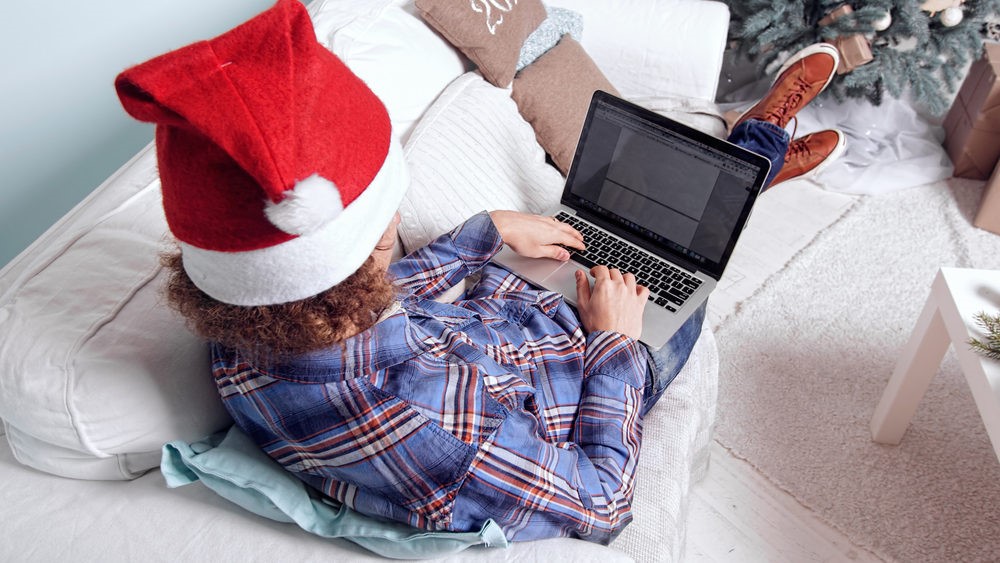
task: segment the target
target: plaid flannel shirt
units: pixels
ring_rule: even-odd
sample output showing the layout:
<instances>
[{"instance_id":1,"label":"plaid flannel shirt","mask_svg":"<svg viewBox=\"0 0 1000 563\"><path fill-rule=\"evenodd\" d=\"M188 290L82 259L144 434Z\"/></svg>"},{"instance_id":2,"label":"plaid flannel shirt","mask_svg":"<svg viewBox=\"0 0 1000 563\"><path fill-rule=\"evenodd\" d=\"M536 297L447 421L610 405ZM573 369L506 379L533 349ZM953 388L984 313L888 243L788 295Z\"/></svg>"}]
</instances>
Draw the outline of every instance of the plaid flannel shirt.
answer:
<instances>
[{"instance_id":1,"label":"plaid flannel shirt","mask_svg":"<svg viewBox=\"0 0 1000 563\"><path fill-rule=\"evenodd\" d=\"M597 331L584 336L578 318L558 293L536 291L514 275L488 262L503 244L488 214L482 213L393 265L390 271L403 295L400 309L339 346L269 366L254 365L238 351L212 346L214 375L225 404L237 423L266 453L311 486L358 511L432 530L477 531L488 518L499 523L510 540L519 541L567 535L607 544L631 519L630 505L641 440L641 410L648 357L636 341L618 333ZM460 300L450 305L432 301L450 286L478 271L482 277Z\"/></svg>"}]
</instances>

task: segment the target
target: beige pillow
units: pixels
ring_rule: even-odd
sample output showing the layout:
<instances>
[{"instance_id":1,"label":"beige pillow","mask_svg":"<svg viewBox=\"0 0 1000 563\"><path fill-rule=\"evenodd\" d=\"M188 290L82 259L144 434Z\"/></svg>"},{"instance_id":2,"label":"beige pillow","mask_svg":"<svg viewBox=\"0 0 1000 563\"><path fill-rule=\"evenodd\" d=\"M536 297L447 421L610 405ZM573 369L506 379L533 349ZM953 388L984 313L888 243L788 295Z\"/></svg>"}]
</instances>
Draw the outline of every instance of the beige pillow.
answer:
<instances>
[{"instance_id":1,"label":"beige pillow","mask_svg":"<svg viewBox=\"0 0 1000 563\"><path fill-rule=\"evenodd\" d=\"M486 79L493 85L504 88L510 84L514 76L524 41L546 18L546 9L540 0L416 0L415 4L426 22L441 34L475 64Z\"/></svg>"},{"instance_id":2,"label":"beige pillow","mask_svg":"<svg viewBox=\"0 0 1000 563\"><path fill-rule=\"evenodd\" d=\"M568 173L594 90L602 90L615 95L620 95L576 40L566 34L556 46L518 73L513 82L512 95L522 116L532 125L538 141L564 175Z\"/></svg>"}]
</instances>

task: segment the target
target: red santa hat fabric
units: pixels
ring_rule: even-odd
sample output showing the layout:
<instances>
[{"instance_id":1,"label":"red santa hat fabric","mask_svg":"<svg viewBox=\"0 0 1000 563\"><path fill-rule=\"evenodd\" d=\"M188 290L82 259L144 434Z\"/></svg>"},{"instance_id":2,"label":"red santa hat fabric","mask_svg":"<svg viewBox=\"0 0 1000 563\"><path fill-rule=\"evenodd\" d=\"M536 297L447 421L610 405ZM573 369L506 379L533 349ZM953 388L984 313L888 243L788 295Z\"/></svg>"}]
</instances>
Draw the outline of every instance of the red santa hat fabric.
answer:
<instances>
[{"instance_id":1,"label":"red santa hat fabric","mask_svg":"<svg viewBox=\"0 0 1000 563\"><path fill-rule=\"evenodd\" d=\"M126 111L136 119L156 124L156 145L165 214L170 229L180 243L185 270L198 287L220 302L248 306L276 304L308 298L339 283L357 270L371 253L396 210L409 183L405 163L392 137L388 114L380 100L338 58L316 41L310 18L299 0L279 0L274 7L215 39L192 44L123 71L116 80L116 90Z\"/></svg>"}]
</instances>

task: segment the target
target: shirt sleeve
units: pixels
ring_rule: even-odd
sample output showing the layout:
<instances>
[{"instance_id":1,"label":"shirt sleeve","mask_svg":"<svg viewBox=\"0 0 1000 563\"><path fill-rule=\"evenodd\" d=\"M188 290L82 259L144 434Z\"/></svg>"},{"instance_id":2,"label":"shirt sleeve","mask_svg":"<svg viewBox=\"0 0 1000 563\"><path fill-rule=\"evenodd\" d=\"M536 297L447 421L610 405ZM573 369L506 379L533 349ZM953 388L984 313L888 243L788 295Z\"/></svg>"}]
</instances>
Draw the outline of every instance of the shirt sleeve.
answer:
<instances>
[{"instance_id":1,"label":"shirt sleeve","mask_svg":"<svg viewBox=\"0 0 1000 563\"><path fill-rule=\"evenodd\" d=\"M502 240L488 213L484 211L474 216L454 229L392 264L388 270L397 286L416 297L433 299L469 275L481 269L502 247Z\"/></svg>"},{"instance_id":2,"label":"shirt sleeve","mask_svg":"<svg viewBox=\"0 0 1000 563\"><path fill-rule=\"evenodd\" d=\"M618 332L596 331L588 334L584 371L584 387L571 439L577 444L586 457L586 463L579 463L581 481L586 484L586 492L591 498L582 501L593 505L596 532L599 537L605 534L610 541L631 519L631 506L634 490L634 480L639 458L642 428L641 415L645 378L648 368L648 358L637 341Z\"/></svg>"},{"instance_id":3,"label":"shirt sleeve","mask_svg":"<svg viewBox=\"0 0 1000 563\"><path fill-rule=\"evenodd\" d=\"M494 438L482 445L462 491L464 506L482 506L486 514L504 514L499 519L508 534L520 541L559 536L570 536L606 544L611 542L632 519L631 506L641 443L641 408L647 359L635 340L618 333L597 331L589 335L582 396L576 412L573 433L566 442L551 442L537 435L536 418L523 411L511 411Z\"/></svg>"}]
</instances>

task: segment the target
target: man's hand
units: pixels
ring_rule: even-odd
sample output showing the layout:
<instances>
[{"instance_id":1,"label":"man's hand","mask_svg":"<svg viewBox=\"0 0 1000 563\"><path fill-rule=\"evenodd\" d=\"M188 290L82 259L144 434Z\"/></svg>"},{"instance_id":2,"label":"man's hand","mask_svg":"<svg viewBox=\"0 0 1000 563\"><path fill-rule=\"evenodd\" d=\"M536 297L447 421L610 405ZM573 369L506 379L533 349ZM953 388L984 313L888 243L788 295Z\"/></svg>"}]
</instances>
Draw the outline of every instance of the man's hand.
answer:
<instances>
[{"instance_id":1,"label":"man's hand","mask_svg":"<svg viewBox=\"0 0 1000 563\"><path fill-rule=\"evenodd\" d=\"M588 332L599 331L611 331L618 332L638 340L642 331L642 314L650 292L646 287L637 285L634 275L630 273L623 274L617 269L609 269L605 266L594 266L590 272L596 280L592 289L586 274L581 270L576 271L576 280L578 296L578 309L582 324Z\"/></svg>"},{"instance_id":2,"label":"man's hand","mask_svg":"<svg viewBox=\"0 0 1000 563\"><path fill-rule=\"evenodd\" d=\"M572 227L549 217L510 211L492 211L489 215L505 243L518 254L526 257L535 258L545 257L565 261L569 259L570 254L566 247L584 250L583 235Z\"/></svg>"}]
</instances>

